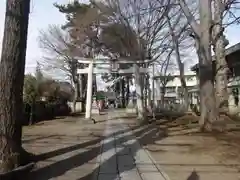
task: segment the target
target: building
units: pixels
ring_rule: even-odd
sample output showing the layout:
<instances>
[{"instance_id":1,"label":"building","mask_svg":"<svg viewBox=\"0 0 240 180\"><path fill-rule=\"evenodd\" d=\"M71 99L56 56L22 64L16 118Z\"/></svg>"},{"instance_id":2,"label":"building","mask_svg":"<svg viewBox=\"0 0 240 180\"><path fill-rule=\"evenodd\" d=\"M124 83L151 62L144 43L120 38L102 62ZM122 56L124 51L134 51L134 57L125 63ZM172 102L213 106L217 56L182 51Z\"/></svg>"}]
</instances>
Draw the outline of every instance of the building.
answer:
<instances>
[{"instance_id":1,"label":"building","mask_svg":"<svg viewBox=\"0 0 240 180\"><path fill-rule=\"evenodd\" d=\"M164 104L171 104L169 103L181 104L183 101L183 91L179 75L175 74L176 75L170 75L167 77L171 79L166 84L165 88L164 101L165 101ZM190 100L190 103L194 104L197 103L198 99L198 97L196 93L196 89L198 89L198 78L197 78L195 73L191 72L189 72L185 74L185 80L188 88ZM163 84L160 82L166 77L162 76L156 76L154 77L155 81L155 101L156 99L158 106L161 102L161 96L163 95L161 92L162 88L163 90Z\"/></svg>"},{"instance_id":2,"label":"building","mask_svg":"<svg viewBox=\"0 0 240 180\"><path fill-rule=\"evenodd\" d=\"M232 46L226 49L225 54L226 52L226 59L227 65L229 69L228 74L228 82L229 102L229 112L232 114L238 114L240 111L240 105L239 100L240 96L239 92L240 92L240 49L240 43L237 44ZM197 74L199 73L199 65L197 64L190 69ZM214 58L213 59L213 72L215 75L216 67L216 66Z\"/></svg>"}]
</instances>

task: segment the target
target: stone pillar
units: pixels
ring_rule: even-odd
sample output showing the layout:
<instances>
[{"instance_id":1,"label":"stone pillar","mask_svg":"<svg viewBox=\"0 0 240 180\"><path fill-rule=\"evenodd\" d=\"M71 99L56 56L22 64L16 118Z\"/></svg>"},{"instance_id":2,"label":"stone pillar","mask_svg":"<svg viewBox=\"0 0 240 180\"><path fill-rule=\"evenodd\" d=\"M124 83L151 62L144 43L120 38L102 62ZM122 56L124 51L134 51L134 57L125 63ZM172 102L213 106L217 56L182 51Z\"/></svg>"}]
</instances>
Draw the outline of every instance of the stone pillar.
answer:
<instances>
[{"instance_id":1,"label":"stone pillar","mask_svg":"<svg viewBox=\"0 0 240 180\"><path fill-rule=\"evenodd\" d=\"M86 111L85 116L86 119L90 119L91 117L92 101L92 93L93 77L93 62L92 60L89 64L88 69L88 74L87 89L86 107Z\"/></svg>"}]
</instances>

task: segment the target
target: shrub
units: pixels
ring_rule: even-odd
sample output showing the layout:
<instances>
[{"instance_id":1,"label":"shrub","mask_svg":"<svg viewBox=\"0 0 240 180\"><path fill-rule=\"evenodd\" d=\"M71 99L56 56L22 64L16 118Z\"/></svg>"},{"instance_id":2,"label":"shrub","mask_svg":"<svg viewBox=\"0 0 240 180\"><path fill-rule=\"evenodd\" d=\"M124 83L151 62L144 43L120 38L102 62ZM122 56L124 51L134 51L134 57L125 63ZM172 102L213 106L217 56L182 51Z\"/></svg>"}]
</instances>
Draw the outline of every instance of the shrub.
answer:
<instances>
[{"instance_id":1,"label":"shrub","mask_svg":"<svg viewBox=\"0 0 240 180\"><path fill-rule=\"evenodd\" d=\"M68 106L66 102L51 102L37 101L36 103L31 105L28 103L24 103L24 116L22 121L23 125L26 125L30 124L30 119L32 118L32 122L31 123L35 123L44 120L50 120L57 116L66 116L70 114L71 110L69 106Z\"/></svg>"}]
</instances>

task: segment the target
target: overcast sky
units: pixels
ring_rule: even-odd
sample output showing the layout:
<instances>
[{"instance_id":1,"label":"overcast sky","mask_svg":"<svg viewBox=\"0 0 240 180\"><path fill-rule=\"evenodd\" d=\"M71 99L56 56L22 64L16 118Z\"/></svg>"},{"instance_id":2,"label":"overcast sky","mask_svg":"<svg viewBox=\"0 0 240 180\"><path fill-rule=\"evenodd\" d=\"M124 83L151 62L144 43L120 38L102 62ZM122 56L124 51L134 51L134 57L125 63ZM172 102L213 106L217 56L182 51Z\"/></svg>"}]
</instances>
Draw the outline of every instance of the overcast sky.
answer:
<instances>
[{"instance_id":1,"label":"overcast sky","mask_svg":"<svg viewBox=\"0 0 240 180\"><path fill-rule=\"evenodd\" d=\"M70 1L71 0L32 0L30 19L29 25L28 44L26 62L26 72L33 72L35 71L36 61L40 60L41 59L43 54L42 55L41 51L38 46L39 46L38 43L37 39L39 34L39 30L44 29L46 29L49 24L64 24L65 20L65 19L64 15L58 12L58 11L53 5L54 2L62 3L66 3ZM240 38L239 31L240 27L235 25L227 29L226 34L230 42L230 45L236 44L236 43L240 42ZM5 10L5 8L6 0L0 0L0 42L2 41L3 29Z\"/></svg>"}]
</instances>

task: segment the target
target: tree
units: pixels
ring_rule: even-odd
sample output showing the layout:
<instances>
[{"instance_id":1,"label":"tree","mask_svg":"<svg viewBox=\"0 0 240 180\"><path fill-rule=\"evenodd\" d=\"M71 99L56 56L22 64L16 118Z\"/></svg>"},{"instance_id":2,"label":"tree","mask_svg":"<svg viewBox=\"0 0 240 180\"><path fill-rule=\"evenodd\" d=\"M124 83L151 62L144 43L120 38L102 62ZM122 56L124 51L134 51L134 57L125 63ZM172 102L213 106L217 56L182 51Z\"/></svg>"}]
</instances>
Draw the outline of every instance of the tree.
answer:
<instances>
[{"instance_id":1,"label":"tree","mask_svg":"<svg viewBox=\"0 0 240 180\"><path fill-rule=\"evenodd\" d=\"M201 116L200 121L201 129L209 131L213 130L212 129L212 123L218 119L218 112L216 106L216 102L214 86L213 77L212 61L211 46L211 33L212 17L211 0L203 0L199 1L199 5L200 23L198 24L191 13L191 12L186 3L185 0L179 0L179 3L193 31L196 44L197 51L199 59L199 68L200 88L201 110Z\"/></svg>"},{"instance_id":2,"label":"tree","mask_svg":"<svg viewBox=\"0 0 240 180\"><path fill-rule=\"evenodd\" d=\"M41 70L37 68L36 71L36 77L30 74L25 75L24 81L23 94L23 100L26 106L30 107L30 114L29 125L31 125L33 123L34 119L33 119L34 117L36 101L39 100L40 96L41 96L42 92L40 92L40 88L39 88L42 82L42 80L41 80L43 76L40 75L42 75L40 71Z\"/></svg>"},{"instance_id":3,"label":"tree","mask_svg":"<svg viewBox=\"0 0 240 180\"><path fill-rule=\"evenodd\" d=\"M170 70L170 65L171 65L170 63L172 54L174 50L175 49L171 49L168 53L168 54L165 61L159 65L161 66L159 73L160 86L158 87L160 87L161 101L162 107L164 107L164 99L166 91L166 86L168 82L173 80L174 78L174 76L171 76L170 72L168 75L169 68Z\"/></svg>"},{"instance_id":4,"label":"tree","mask_svg":"<svg viewBox=\"0 0 240 180\"><path fill-rule=\"evenodd\" d=\"M178 0L181 8L187 19L187 20L193 31L193 35L195 42L199 59L199 66L201 95L201 117L200 123L203 129L210 131L213 129L212 123L219 119L219 111L228 109L227 77L227 72L228 70L225 58L225 47L228 43L224 35L224 27L223 23L224 17L224 13L228 13L232 5L237 3L235 0L232 1L211 0L203 0L199 1L199 12L200 22L198 23L195 19L190 10L185 0ZM211 55L212 46L215 53L216 67L216 73L213 78L212 59L212 53ZM215 93L214 86L214 77L216 82L216 91ZM234 16L234 21L238 21L238 17Z\"/></svg>"},{"instance_id":5,"label":"tree","mask_svg":"<svg viewBox=\"0 0 240 180\"><path fill-rule=\"evenodd\" d=\"M44 57L45 61L45 68L48 70L57 70L63 72L64 72L65 75L69 77L72 82L73 82L75 91L74 90L73 109L75 113L76 109L76 102L81 98L83 98L83 92L85 92L86 86L86 77L84 76L79 76L77 73L77 69L78 67L82 68L85 67L84 64L79 64L76 58L75 59L75 55L81 56L85 56L86 55L85 51L80 47L82 46L77 47L77 48L73 46L72 39L67 31L62 30L59 26L53 25L49 26L48 30L40 32L39 40L40 46L49 55L46 57ZM79 86L81 85L82 87Z\"/></svg>"},{"instance_id":6,"label":"tree","mask_svg":"<svg viewBox=\"0 0 240 180\"><path fill-rule=\"evenodd\" d=\"M166 12L168 5L168 1L162 1L158 5L157 1L139 1L130 0L126 1L107 1L106 5L116 16L110 18L114 20L114 24L113 28L109 28L112 26L107 26L108 31L107 35L108 39L112 39L113 43L115 43L115 46L108 46L110 47L117 47L115 51L114 48L110 49L113 54L117 54L117 57L121 56L126 57L133 60L138 60L142 61L150 58L152 62L158 60L164 50L161 46L164 38L165 37L161 35L161 31L165 25L164 20L164 13ZM143 63L142 65L136 64L134 66L134 74L136 90L137 97L138 115L138 119L145 120L145 109L143 99L143 89L147 90L150 89L146 86L149 84L145 78L148 79L139 73L139 67L148 67L148 64ZM119 54L119 49L122 49L121 54ZM119 43L117 45L115 41Z\"/></svg>"},{"instance_id":7,"label":"tree","mask_svg":"<svg viewBox=\"0 0 240 180\"><path fill-rule=\"evenodd\" d=\"M33 115L34 111L33 108L38 97L39 97L38 84L37 79L33 76L31 74L27 74L24 79L23 96L23 100L27 105L31 106L31 108L29 124L32 124L33 120Z\"/></svg>"},{"instance_id":8,"label":"tree","mask_svg":"<svg viewBox=\"0 0 240 180\"><path fill-rule=\"evenodd\" d=\"M23 163L21 158L23 157L22 154L21 139L22 129L21 120L23 116L23 110L22 112L23 102L23 95L24 73L27 40L28 24L29 12L30 0L6 0L6 11L5 20L4 35L2 45L2 50L0 66L0 70L1 74L0 79L0 115L0 135L1 133L0 142L0 173L8 172L19 166Z\"/></svg>"},{"instance_id":9,"label":"tree","mask_svg":"<svg viewBox=\"0 0 240 180\"><path fill-rule=\"evenodd\" d=\"M96 1L91 1L90 4L83 4L76 1L70 4L64 5L56 5L61 12L65 13L68 21L64 27L68 29L75 42L76 46L82 44L94 50L96 54L100 53L108 56L111 58L122 58L134 60L143 60L151 58L153 61L158 60L164 48L161 48L164 37L161 31L166 24L164 21L164 14L167 10L169 4L169 0L159 1L155 0L147 1L141 0L137 1L133 0L123 1L109 1L111 0L102 2ZM150 65L144 63L140 65L135 65L135 70L136 85L140 88L136 88L139 100L137 101L139 111L138 114L139 119L144 119L145 113L143 99L143 89L148 85L147 81L143 81L144 77L138 73L140 66L144 66L148 67Z\"/></svg>"},{"instance_id":10,"label":"tree","mask_svg":"<svg viewBox=\"0 0 240 180\"><path fill-rule=\"evenodd\" d=\"M37 82L42 82L44 80L44 76L43 75L41 66L39 62L37 62L36 70L35 71L35 75Z\"/></svg>"},{"instance_id":11,"label":"tree","mask_svg":"<svg viewBox=\"0 0 240 180\"><path fill-rule=\"evenodd\" d=\"M228 68L225 56L225 48L228 44L226 41L224 34L224 28L223 24L224 16L224 12L230 8L229 6L236 0L227 1L213 0L213 6L214 10L212 20L213 18L212 27L211 25L212 35L212 40L213 50L215 54L216 64L216 72L215 76L216 86L216 105L219 110L224 112L228 112L228 92L227 90L228 80L227 76L228 72Z\"/></svg>"},{"instance_id":12,"label":"tree","mask_svg":"<svg viewBox=\"0 0 240 180\"><path fill-rule=\"evenodd\" d=\"M68 31L69 34L72 39L72 45L78 50L74 53L75 57L81 57L94 58L101 50L100 45L98 39L98 35L99 29L98 29L100 22L104 20L105 19L101 14L97 8L91 3L89 4L79 3L79 1L75 0L73 2L65 5L54 4L58 9L58 10L66 15L67 23L62 26L63 29ZM95 80L93 82L93 91L95 94L97 85ZM82 53L83 52L86 54L78 53L80 48ZM96 78L95 74L93 79L96 79ZM85 83L80 83L82 84L86 84L86 80ZM86 90L82 92L86 92Z\"/></svg>"},{"instance_id":13,"label":"tree","mask_svg":"<svg viewBox=\"0 0 240 180\"><path fill-rule=\"evenodd\" d=\"M188 110L189 103L188 90L184 74L185 74L184 69L184 64L182 61L181 53L180 52L183 42L186 50L187 48L185 44L186 44L186 40L190 41L189 37L185 34L188 24L185 20L184 22L183 15L180 13L175 19L174 14L180 10L177 8L173 9L172 7L167 14L166 12L166 19L171 37L172 45L175 51L176 59L176 63L177 63L180 75L180 81L183 89L184 101L184 106L185 110ZM170 17L171 15L171 19Z\"/></svg>"},{"instance_id":14,"label":"tree","mask_svg":"<svg viewBox=\"0 0 240 180\"><path fill-rule=\"evenodd\" d=\"M39 94L38 93L37 81L36 77L32 76L34 75L28 74L26 75L25 76L24 81L23 94L23 98L24 102L31 104L34 103L37 98Z\"/></svg>"}]
</instances>

